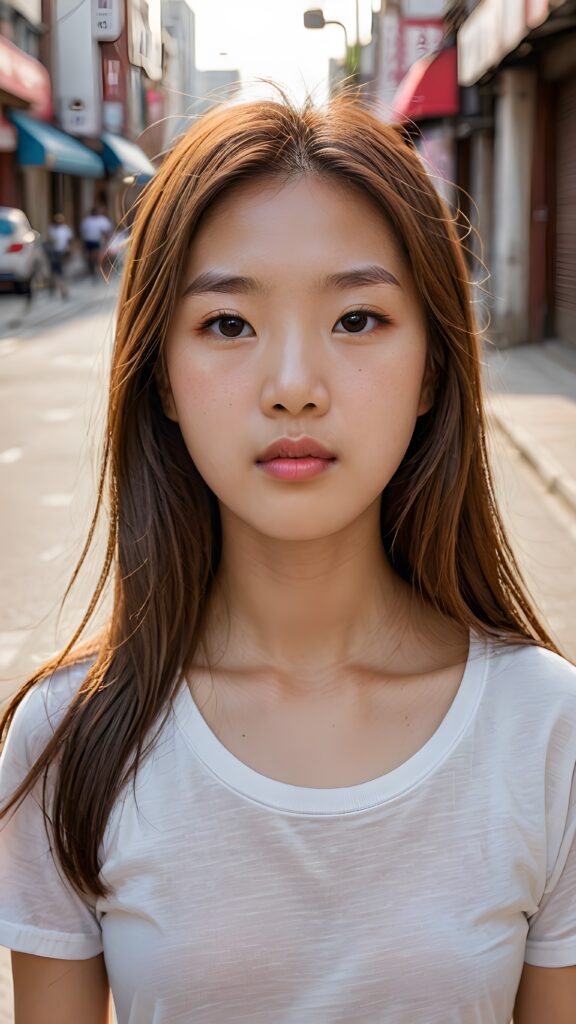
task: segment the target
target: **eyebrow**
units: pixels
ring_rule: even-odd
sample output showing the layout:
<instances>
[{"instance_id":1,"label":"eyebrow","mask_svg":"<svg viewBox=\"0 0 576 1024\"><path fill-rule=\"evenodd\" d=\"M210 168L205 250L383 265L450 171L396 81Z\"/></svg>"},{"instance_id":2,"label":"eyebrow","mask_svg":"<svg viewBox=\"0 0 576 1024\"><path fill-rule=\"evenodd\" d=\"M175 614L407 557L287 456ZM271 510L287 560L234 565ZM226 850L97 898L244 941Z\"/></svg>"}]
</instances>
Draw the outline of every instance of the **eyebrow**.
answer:
<instances>
[{"instance_id":1,"label":"eyebrow","mask_svg":"<svg viewBox=\"0 0 576 1024\"><path fill-rule=\"evenodd\" d=\"M206 271L194 278L185 288L181 297L184 298L209 292L219 292L264 295L267 290L262 282L254 278L241 275L228 275L213 271ZM382 266L374 264L330 274L321 278L316 284L323 291L381 284L386 284L401 287L396 277Z\"/></svg>"}]
</instances>

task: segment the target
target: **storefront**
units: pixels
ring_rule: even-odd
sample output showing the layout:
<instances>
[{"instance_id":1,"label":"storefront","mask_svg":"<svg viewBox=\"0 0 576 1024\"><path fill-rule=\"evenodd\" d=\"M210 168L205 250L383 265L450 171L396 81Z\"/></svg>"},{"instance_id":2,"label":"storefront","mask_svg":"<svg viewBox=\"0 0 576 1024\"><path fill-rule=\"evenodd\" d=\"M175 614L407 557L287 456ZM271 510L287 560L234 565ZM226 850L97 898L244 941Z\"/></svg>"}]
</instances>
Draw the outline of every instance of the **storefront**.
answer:
<instances>
[{"instance_id":1,"label":"storefront","mask_svg":"<svg viewBox=\"0 0 576 1024\"><path fill-rule=\"evenodd\" d=\"M565 341L576 345L576 72L561 79L557 84L555 100L556 160L555 190L556 194L556 221L554 263L554 305L553 326L555 335ZM573 42L576 49L576 34Z\"/></svg>"},{"instance_id":2,"label":"storefront","mask_svg":"<svg viewBox=\"0 0 576 1024\"><path fill-rule=\"evenodd\" d=\"M24 184L24 208L32 225L41 232L45 232L54 212L64 212L70 222L76 226L85 206L85 198L82 194L82 184L103 178L105 171L104 164L98 155L82 143L51 125L39 121L21 112L13 111L9 117L17 132L17 145L16 156Z\"/></svg>"},{"instance_id":3,"label":"storefront","mask_svg":"<svg viewBox=\"0 0 576 1024\"><path fill-rule=\"evenodd\" d=\"M24 186L17 159L17 132L9 117L10 110L20 110L28 113L39 121L50 121L52 114L51 85L47 70L41 63L21 50L6 38L0 35L0 205L24 208L26 200Z\"/></svg>"},{"instance_id":4,"label":"storefront","mask_svg":"<svg viewBox=\"0 0 576 1024\"><path fill-rule=\"evenodd\" d=\"M140 190L153 176L155 172L154 166L140 147L135 143L123 137L110 132L103 132L101 137L102 149L101 155L108 175L107 188L107 207L116 223L121 221L132 206Z\"/></svg>"},{"instance_id":5,"label":"storefront","mask_svg":"<svg viewBox=\"0 0 576 1024\"><path fill-rule=\"evenodd\" d=\"M492 284L491 335L502 344L519 344L553 337L576 344L576 0L482 0L458 30L459 80L465 94L476 89L493 111L493 129L480 129L472 135L471 165L477 169L471 191L485 238Z\"/></svg>"}]
</instances>

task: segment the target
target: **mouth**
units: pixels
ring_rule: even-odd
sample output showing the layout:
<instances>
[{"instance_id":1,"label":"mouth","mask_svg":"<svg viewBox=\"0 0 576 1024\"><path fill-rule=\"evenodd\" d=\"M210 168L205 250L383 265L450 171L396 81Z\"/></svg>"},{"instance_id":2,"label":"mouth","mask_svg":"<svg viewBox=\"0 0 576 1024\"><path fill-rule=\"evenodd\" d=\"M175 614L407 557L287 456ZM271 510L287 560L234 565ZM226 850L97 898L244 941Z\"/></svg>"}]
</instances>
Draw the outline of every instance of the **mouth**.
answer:
<instances>
[{"instance_id":1,"label":"mouth","mask_svg":"<svg viewBox=\"0 0 576 1024\"><path fill-rule=\"evenodd\" d=\"M296 439L285 437L276 440L263 451L256 461L260 464L278 460L285 460L296 461L310 459L328 461L336 461L334 453L327 448L318 441L309 437L303 437Z\"/></svg>"},{"instance_id":2,"label":"mouth","mask_svg":"<svg viewBox=\"0 0 576 1024\"><path fill-rule=\"evenodd\" d=\"M328 472L333 472L337 459L334 453L313 437L303 436L297 439L285 436L275 440L261 453L256 461L257 468L268 476L288 483L303 482Z\"/></svg>"}]
</instances>

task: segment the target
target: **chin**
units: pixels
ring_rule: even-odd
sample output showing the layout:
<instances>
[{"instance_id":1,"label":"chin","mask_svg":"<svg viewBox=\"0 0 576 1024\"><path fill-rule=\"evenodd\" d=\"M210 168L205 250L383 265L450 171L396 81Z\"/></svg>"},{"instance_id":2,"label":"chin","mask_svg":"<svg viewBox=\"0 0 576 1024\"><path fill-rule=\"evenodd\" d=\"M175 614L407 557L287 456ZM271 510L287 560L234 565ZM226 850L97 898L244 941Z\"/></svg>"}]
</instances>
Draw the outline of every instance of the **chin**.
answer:
<instances>
[{"instance_id":1,"label":"chin","mask_svg":"<svg viewBox=\"0 0 576 1024\"><path fill-rule=\"evenodd\" d=\"M243 523L256 533L267 539L289 542L317 542L343 531L353 523L362 510L345 517L341 508L337 510L337 515L328 515L325 508L316 516L309 510L301 508L296 511L287 508L278 513L271 508L266 516L262 516L263 509L261 507L257 516L253 517L236 513L237 518L241 519Z\"/></svg>"}]
</instances>

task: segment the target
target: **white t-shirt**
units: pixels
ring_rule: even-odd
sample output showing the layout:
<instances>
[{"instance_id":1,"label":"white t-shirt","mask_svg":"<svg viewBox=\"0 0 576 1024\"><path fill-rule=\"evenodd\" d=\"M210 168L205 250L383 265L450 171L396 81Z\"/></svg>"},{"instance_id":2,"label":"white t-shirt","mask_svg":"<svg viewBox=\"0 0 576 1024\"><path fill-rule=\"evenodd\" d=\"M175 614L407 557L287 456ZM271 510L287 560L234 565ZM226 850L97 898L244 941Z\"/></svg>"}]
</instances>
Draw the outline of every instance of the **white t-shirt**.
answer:
<instances>
[{"instance_id":1,"label":"white t-shirt","mask_svg":"<svg viewBox=\"0 0 576 1024\"><path fill-rule=\"evenodd\" d=\"M112 231L112 224L106 215L89 215L81 221L81 233L83 241L101 243L103 237Z\"/></svg>"},{"instance_id":2,"label":"white t-shirt","mask_svg":"<svg viewBox=\"0 0 576 1024\"><path fill-rule=\"evenodd\" d=\"M67 224L51 224L48 230L48 237L54 252L59 253L63 253L68 250L73 237L73 232Z\"/></svg>"},{"instance_id":3,"label":"white t-shirt","mask_svg":"<svg viewBox=\"0 0 576 1024\"><path fill-rule=\"evenodd\" d=\"M509 1024L523 963L552 968L576 964L576 670L567 661L533 646L496 649L473 635L467 666L456 697L434 735L405 763L380 778L347 788L317 789L290 785L261 775L231 754L210 729L184 683L152 752L138 772L135 801L131 783L115 805L101 849L104 876L116 895L90 903L77 897L54 868L37 805L27 798L0 833L0 942L16 950L57 958L90 958L103 950L119 1024L431 1024ZM20 704L0 762L0 798L5 800L48 735L47 714L55 723L86 670L80 666L38 684Z\"/></svg>"}]
</instances>

